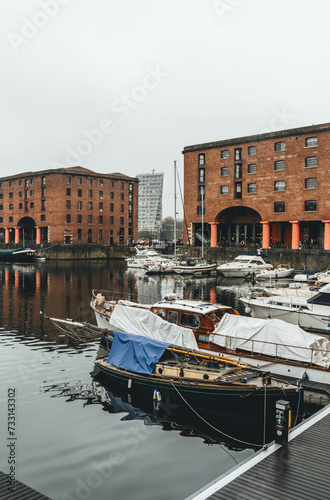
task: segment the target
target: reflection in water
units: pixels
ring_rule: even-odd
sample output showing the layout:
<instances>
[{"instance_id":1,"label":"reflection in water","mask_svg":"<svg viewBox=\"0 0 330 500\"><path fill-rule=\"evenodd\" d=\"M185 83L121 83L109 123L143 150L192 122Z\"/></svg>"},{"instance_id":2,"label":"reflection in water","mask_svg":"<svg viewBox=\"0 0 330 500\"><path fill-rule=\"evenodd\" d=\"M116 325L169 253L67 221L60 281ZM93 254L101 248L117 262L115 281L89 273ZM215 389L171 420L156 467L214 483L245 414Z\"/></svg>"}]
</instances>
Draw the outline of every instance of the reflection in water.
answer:
<instances>
[{"instance_id":1,"label":"reflection in water","mask_svg":"<svg viewBox=\"0 0 330 500\"><path fill-rule=\"evenodd\" d=\"M91 384L82 384L78 381L74 384L56 384L46 387L44 391L54 393L51 397L64 397L69 402L80 400L84 401L83 407L93 404L102 406L102 410L111 413L126 413L120 420L142 420L145 425L160 425L164 431L178 431L182 437L201 438L205 444L211 445L220 444L226 446L229 450L239 451L249 448L257 450L263 446L263 422L261 418L230 414L225 408L217 410L196 407L192 409L185 405L172 404L169 400L158 402L139 395L139 397L108 380L99 373L95 372ZM274 440L274 430L272 426L266 429L266 443Z\"/></svg>"}]
</instances>

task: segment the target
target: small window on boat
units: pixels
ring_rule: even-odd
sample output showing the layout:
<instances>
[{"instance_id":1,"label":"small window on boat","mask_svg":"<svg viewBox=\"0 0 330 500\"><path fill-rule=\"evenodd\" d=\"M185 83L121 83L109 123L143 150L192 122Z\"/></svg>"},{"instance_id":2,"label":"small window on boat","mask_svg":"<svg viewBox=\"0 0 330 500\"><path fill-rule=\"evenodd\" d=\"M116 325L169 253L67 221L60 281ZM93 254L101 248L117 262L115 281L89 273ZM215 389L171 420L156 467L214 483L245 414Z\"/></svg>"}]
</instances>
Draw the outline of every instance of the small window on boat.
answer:
<instances>
[{"instance_id":1,"label":"small window on boat","mask_svg":"<svg viewBox=\"0 0 330 500\"><path fill-rule=\"evenodd\" d=\"M169 311L168 314L168 322L172 323L177 324L178 320L178 312L176 311Z\"/></svg>"},{"instance_id":2,"label":"small window on boat","mask_svg":"<svg viewBox=\"0 0 330 500\"><path fill-rule=\"evenodd\" d=\"M165 310L161 309L153 309L152 312L155 313L155 314L163 319L165 319Z\"/></svg>"},{"instance_id":3,"label":"small window on boat","mask_svg":"<svg viewBox=\"0 0 330 500\"><path fill-rule=\"evenodd\" d=\"M197 328L199 325L199 319L197 315L186 313L181 313L180 320L180 325L185 326L192 328Z\"/></svg>"},{"instance_id":4,"label":"small window on boat","mask_svg":"<svg viewBox=\"0 0 330 500\"><path fill-rule=\"evenodd\" d=\"M207 342L209 342L209 336L207 335L198 335L198 341Z\"/></svg>"}]
</instances>

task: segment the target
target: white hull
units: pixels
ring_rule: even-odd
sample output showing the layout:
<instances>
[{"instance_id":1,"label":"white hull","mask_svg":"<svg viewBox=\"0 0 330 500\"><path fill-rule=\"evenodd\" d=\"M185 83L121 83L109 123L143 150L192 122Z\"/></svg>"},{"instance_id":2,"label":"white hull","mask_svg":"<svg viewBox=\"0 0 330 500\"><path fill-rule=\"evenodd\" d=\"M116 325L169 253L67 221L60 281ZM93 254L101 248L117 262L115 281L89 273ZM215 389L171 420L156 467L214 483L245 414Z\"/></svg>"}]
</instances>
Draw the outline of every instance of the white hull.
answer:
<instances>
[{"instance_id":1,"label":"white hull","mask_svg":"<svg viewBox=\"0 0 330 500\"><path fill-rule=\"evenodd\" d=\"M256 275L256 279L258 280L279 279L289 278L292 274L294 270L293 268L289 269L279 269L269 270L263 271Z\"/></svg>"},{"instance_id":2,"label":"white hull","mask_svg":"<svg viewBox=\"0 0 330 500\"><path fill-rule=\"evenodd\" d=\"M212 271L216 271L216 264L211 264L213 265L206 265L186 266L176 266L174 267L174 271L178 274L189 275L194 274L192 275L199 274L208 274L212 272Z\"/></svg>"},{"instance_id":3,"label":"white hull","mask_svg":"<svg viewBox=\"0 0 330 500\"><path fill-rule=\"evenodd\" d=\"M267 303L261 304L253 302L253 299L247 302L243 299L242 301L246 303L251 310L251 316L256 318L267 319L280 319L290 324L297 325L306 330L317 331L330 334L330 317L325 314L319 314L311 311L299 310L293 310L288 307L284 307L267 305Z\"/></svg>"}]
</instances>

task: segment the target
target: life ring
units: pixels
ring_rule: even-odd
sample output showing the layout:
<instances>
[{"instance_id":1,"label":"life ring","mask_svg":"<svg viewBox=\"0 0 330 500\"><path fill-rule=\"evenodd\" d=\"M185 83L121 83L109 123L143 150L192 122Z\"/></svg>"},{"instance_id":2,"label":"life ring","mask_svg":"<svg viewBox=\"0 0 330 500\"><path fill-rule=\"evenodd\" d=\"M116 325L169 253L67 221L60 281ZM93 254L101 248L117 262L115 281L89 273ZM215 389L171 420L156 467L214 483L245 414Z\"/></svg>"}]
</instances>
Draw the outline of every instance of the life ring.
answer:
<instances>
[{"instance_id":1,"label":"life ring","mask_svg":"<svg viewBox=\"0 0 330 500\"><path fill-rule=\"evenodd\" d=\"M240 246L244 246L245 245L245 241L243 239L240 244L242 245Z\"/></svg>"}]
</instances>

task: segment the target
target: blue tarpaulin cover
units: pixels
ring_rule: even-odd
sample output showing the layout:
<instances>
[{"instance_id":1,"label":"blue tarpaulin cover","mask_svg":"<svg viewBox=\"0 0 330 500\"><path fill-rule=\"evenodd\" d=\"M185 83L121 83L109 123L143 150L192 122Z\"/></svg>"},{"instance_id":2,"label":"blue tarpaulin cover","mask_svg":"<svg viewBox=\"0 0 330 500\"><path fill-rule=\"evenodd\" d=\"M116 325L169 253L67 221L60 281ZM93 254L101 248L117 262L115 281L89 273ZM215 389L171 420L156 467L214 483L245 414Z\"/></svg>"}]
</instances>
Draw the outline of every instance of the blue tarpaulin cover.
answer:
<instances>
[{"instance_id":1,"label":"blue tarpaulin cover","mask_svg":"<svg viewBox=\"0 0 330 500\"><path fill-rule=\"evenodd\" d=\"M139 373L148 374L152 373L155 365L159 360L166 349L170 344L162 341L147 338L143 336L116 331L114 331L115 334L107 362L119 368Z\"/></svg>"}]
</instances>

